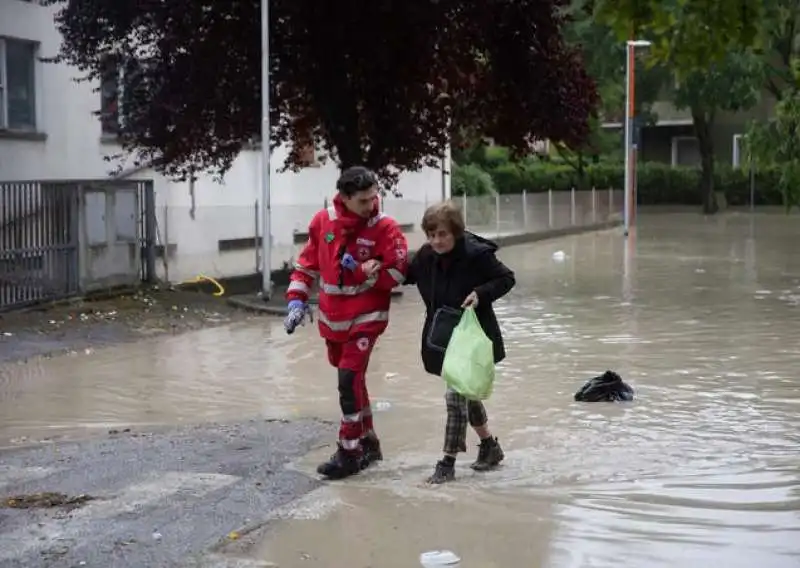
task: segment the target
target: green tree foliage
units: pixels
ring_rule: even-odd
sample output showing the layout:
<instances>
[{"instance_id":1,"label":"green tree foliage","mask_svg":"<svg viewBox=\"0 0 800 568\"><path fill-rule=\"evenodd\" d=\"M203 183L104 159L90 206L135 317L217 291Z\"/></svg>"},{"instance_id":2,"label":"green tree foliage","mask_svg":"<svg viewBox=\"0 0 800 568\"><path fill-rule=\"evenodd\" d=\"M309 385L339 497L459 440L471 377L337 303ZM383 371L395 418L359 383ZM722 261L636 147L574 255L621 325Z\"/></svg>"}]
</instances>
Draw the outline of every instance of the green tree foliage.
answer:
<instances>
[{"instance_id":1,"label":"green tree foliage","mask_svg":"<svg viewBox=\"0 0 800 568\"><path fill-rule=\"evenodd\" d=\"M774 118L766 123L754 124L747 136L746 147L754 163L759 169L776 165L780 173L778 183L787 212L800 204L800 59L794 59L791 63L792 81L781 93L780 99L776 106Z\"/></svg>"},{"instance_id":2,"label":"green tree foliage","mask_svg":"<svg viewBox=\"0 0 800 568\"><path fill-rule=\"evenodd\" d=\"M719 209L715 198L714 179L715 155L712 136L712 130L719 111L737 112L749 109L758 102L764 81L764 71L763 60L753 53L749 52L734 52L711 64L704 70L691 71L681 80L674 92L674 104L676 108L690 110L699 147L702 173L700 187L703 200L703 211L708 214L714 213Z\"/></svg>"},{"instance_id":3,"label":"green tree foliage","mask_svg":"<svg viewBox=\"0 0 800 568\"><path fill-rule=\"evenodd\" d=\"M566 46L561 34L563 19L557 8L560 0L428 0L397 2L370 0L270 0L271 145L314 143L343 167L364 163L391 179L396 172L437 163L451 135L465 125L522 154L534 140L546 138L576 145L586 138L597 101L594 82L588 77L578 54ZM173 0L157 2L134 0L48 0L62 6L56 20L64 39L59 60L79 67L90 79L97 79L107 56L136 61L125 77L121 140L125 149L170 175L183 176L194 170L224 173L247 141L260 136L261 68L260 0ZM298 150L289 155L286 168L302 163Z\"/></svg>"},{"instance_id":4,"label":"green tree foliage","mask_svg":"<svg viewBox=\"0 0 800 568\"><path fill-rule=\"evenodd\" d=\"M599 116L590 121L590 135L582 145L570 147L564 144L556 144L559 156L577 170L579 180L584 178L585 159L587 155L592 157L592 162L597 162L600 156L617 156L621 159L623 151L621 133L617 130L609 131L601 127L604 121L621 122L624 112L626 81L626 42L620 40L613 29L595 18L589 0L572 0L564 11L568 19L564 34L567 41L581 50L588 74L596 81L600 100ZM636 98L637 116L652 117L650 109L670 75L663 66L645 67L637 64L636 73Z\"/></svg>"},{"instance_id":5,"label":"green tree foliage","mask_svg":"<svg viewBox=\"0 0 800 568\"><path fill-rule=\"evenodd\" d=\"M721 62L729 52L763 45L764 38L761 24L771 8L771 0L594 0L590 3L598 20L612 27L620 39L643 38L653 41L651 51L653 63L665 64L674 69L680 79L692 71L702 71L712 62Z\"/></svg>"},{"instance_id":6,"label":"green tree foliage","mask_svg":"<svg viewBox=\"0 0 800 568\"><path fill-rule=\"evenodd\" d=\"M764 59L766 67L766 89L776 100L780 100L786 92L791 92L791 88L794 84L794 77L792 71L792 62L800 53L800 44L797 39L800 35L800 0L765 0L765 16L762 22L763 35L765 39Z\"/></svg>"},{"instance_id":7,"label":"green tree foliage","mask_svg":"<svg viewBox=\"0 0 800 568\"><path fill-rule=\"evenodd\" d=\"M715 213L718 208L714 192L714 151L711 131L719 111L737 112L748 109L756 103L764 81L764 59L756 55L753 46L765 46L764 23L777 0L732 2L723 0L598 0L593 5L595 16L616 30L619 36L650 40L653 44L649 50L650 64L667 66L679 85L674 91L674 103L677 108L690 110L699 144L703 174L701 184L704 213Z\"/></svg>"}]
</instances>

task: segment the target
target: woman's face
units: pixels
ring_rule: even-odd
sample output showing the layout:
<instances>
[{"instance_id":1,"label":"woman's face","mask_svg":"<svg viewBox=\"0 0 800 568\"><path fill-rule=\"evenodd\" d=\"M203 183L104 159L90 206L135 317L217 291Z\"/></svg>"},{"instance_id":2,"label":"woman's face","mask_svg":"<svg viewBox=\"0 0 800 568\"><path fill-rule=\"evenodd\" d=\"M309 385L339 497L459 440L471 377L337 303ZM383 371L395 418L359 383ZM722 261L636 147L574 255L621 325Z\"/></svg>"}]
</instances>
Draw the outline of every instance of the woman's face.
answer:
<instances>
[{"instance_id":1,"label":"woman's face","mask_svg":"<svg viewBox=\"0 0 800 568\"><path fill-rule=\"evenodd\" d=\"M446 227L441 225L427 233L428 241L435 253L440 254L445 254L453 250L455 243L455 238L452 232Z\"/></svg>"}]
</instances>

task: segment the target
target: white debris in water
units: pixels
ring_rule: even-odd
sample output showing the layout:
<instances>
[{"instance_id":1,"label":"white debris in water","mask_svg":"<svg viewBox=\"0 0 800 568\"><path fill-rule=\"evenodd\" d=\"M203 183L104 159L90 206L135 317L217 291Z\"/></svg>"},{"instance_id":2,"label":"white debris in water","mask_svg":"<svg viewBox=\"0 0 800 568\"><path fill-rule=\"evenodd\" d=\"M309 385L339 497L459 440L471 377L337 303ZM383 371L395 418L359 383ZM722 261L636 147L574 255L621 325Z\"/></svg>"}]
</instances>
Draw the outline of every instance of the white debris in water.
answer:
<instances>
[{"instance_id":1,"label":"white debris in water","mask_svg":"<svg viewBox=\"0 0 800 568\"><path fill-rule=\"evenodd\" d=\"M557 261L558 262L564 261L566 258L566 254L562 251L555 251L552 256L553 260Z\"/></svg>"},{"instance_id":2,"label":"white debris in water","mask_svg":"<svg viewBox=\"0 0 800 568\"><path fill-rule=\"evenodd\" d=\"M387 401L378 401L373 405L375 411L380 412L389 410L391 407L391 403Z\"/></svg>"},{"instance_id":3,"label":"white debris in water","mask_svg":"<svg viewBox=\"0 0 800 568\"><path fill-rule=\"evenodd\" d=\"M454 552L447 550L439 550L422 553L420 556L420 563L423 568L451 567L456 568L460 565L460 559Z\"/></svg>"}]
</instances>

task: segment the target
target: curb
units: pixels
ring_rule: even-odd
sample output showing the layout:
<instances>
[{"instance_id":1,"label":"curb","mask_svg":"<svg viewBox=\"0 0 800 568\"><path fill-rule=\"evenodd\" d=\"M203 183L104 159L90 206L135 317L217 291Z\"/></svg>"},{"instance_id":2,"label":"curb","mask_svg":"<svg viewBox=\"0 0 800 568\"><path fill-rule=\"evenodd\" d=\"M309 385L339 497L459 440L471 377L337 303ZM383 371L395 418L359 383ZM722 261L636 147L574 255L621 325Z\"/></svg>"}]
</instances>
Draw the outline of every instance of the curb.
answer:
<instances>
[{"instance_id":1,"label":"curb","mask_svg":"<svg viewBox=\"0 0 800 568\"><path fill-rule=\"evenodd\" d=\"M606 230L620 227L623 223L621 219L612 220L588 225L574 226L531 233L525 233L512 235L502 236L492 239L488 237L500 247L529 243L553 239L561 237Z\"/></svg>"}]
</instances>

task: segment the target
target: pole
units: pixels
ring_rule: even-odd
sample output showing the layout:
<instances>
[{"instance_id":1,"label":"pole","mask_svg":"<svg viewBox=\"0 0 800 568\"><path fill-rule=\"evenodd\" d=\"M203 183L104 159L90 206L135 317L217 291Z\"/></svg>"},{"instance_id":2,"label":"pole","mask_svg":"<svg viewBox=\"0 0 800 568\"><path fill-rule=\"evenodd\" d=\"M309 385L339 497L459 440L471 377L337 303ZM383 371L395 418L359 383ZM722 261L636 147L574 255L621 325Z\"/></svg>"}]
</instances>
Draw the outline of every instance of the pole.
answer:
<instances>
[{"instance_id":1,"label":"pole","mask_svg":"<svg viewBox=\"0 0 800 568\"><path fill-rule=\"evenodd\" d=\"M269 40L269 0L261 0L262 63L261 67L262 113L261 143L262 155L261 194L262 230L262 253L261 257L262 271L262 297L264 301L270 301L272 294L271 269L271 222L270 179L271 168L270 159L270 132L269 63L270 59Z\"/></svg>"},{"instance_id":2,"label":"pole","mask_svg":"<svg viewBox=\"0 0 800 568\"><path fill-rule=\"evenodd\" d=\"M750 209L753 213L755 206L755 171L752 158L752 153L749 156L749 172L750 194Z\"/></svg>"},{"instance_id":3,"label":"pole","mask_svg":"<svg viewBox=\"0 0 800 568\"><path fill-rule=\"evenodd\" d=\"M447 160L446 153L441 160L441 201L443 202L447 200L447 193L446 189L447 185L447 166L446 168ZM427 199L427 191L426 193L426 201Z\"/></svg>"},{"instance_id":4,"label":"pole","mask_svg":"<svg viewBox=\"0 0 800 568\"><path fill-rule=\"evenodd\" d=\"M633 122L634 110L633 106L634 96L633 88L635 71L634 46L629 40L626 45L626 78L625 101L624 146L625 144L624 165L624 234L627 238L630 231L633 195L633 178L632 174L633 156Z\"/></svg>"}]
</instances>

